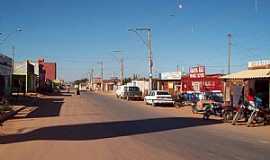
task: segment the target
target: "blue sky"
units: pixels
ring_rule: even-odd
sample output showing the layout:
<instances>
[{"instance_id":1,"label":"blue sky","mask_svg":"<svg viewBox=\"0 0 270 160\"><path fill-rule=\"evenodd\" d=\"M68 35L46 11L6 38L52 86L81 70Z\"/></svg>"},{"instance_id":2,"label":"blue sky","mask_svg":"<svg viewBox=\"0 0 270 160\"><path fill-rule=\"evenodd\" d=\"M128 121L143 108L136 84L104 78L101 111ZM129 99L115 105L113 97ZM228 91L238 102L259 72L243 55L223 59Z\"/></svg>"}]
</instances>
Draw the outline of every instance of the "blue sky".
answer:
<instances>
[{"instance_id":1,"label":"blue sky","mask_svg":"<svg viewBox=\"0 0 270 160\"><path fill-rule=\"evenodd\" d=\"M22 27L23 31L10 37L4 44L0 45L0 52L11 55L11 46L16 45L16 60L44 58L58 63L58 78L63 78L67 80L72 80L86 77L91 67L98 73L100 68L96 61L104 60L104 72L106 77L119 74L119 65L112 50L123 50L125 61L125 75L136 73L147 76L147 51L145 46L135 34L126 30L130 28L150 26L153 31L153 48L154 66L156 72L175 71L177 64L187 71L190 66L198 64L206 65L208 73L226 72L227 40L227 34L232 32L233 38L232 56L233 72L246 68L247 60L270 59L270 0L178 0L184 8L179 9L177 0L70 0L0 0L0 32L7 33L13 32L18 26Z\"/></svg>"}]
</instances>

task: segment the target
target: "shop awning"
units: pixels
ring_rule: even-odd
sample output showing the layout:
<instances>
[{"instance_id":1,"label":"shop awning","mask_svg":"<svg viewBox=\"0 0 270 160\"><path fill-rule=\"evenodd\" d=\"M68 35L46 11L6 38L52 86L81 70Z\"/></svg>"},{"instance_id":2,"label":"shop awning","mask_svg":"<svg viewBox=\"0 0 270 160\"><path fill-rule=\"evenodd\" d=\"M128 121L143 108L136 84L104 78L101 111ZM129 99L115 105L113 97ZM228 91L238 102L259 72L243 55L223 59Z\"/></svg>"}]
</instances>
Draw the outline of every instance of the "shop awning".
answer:
<instances>
[{"instance_id":1,"label":"shop awning","mask_svg":"<svg viewBox=\"0 0 270 160\"><path fill-rule=\"evenodd\" d=\"M266 78L270 78L270 69L256 69L252 70L246 70L234 73L227 75L221 77L221 79L251 79Z\"/></svg>"}]
</instances>

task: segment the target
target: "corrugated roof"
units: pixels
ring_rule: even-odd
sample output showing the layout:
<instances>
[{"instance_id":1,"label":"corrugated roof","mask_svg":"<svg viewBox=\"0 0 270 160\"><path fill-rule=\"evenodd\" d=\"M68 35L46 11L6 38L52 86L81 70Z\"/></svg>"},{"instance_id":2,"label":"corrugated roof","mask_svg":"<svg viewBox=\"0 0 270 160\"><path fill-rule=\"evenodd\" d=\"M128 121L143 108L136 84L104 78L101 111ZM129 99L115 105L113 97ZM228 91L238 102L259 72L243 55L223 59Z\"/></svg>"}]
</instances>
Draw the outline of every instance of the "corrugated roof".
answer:
<instances>
[{"instance_id":1,"label":"corrugated roof","mask_svg":"<svg viewBox=\"0 0 270 160\"><path fill-rule=\"evenodd\" d=\"M223 79L247 79L264 78L270 78L270 69L256 69L254 70L246 70L235 73L234 73L224 76L220 77Z\"/></svg>"}]
</instances>

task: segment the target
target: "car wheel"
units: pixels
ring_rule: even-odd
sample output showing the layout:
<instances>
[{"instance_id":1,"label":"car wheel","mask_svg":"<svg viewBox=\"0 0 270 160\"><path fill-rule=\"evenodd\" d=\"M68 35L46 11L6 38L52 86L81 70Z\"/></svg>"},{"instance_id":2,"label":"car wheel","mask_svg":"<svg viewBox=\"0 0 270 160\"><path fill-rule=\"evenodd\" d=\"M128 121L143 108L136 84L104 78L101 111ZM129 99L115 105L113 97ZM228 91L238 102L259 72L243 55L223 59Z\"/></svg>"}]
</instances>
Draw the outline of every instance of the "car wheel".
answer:
<instances>
[{"instance_id":1,"label":"car wheel","mask_svg":"<svg viewBox=\"0 0 270 160\"><path fill-rule=\"evenodd\" d=\"M145 104L148 105L148 103L146 99L144 99Z\"/></svg>"},{"instance_id":2,"label":"car wheel","mask_svg":"<svg viewBox=\"0 0 270 160\"><path fill-rule=\"evenodd\" d=\"M152 102L152 106L155 107L156 105L153 100Z\"/></svg>"}]
</instances>

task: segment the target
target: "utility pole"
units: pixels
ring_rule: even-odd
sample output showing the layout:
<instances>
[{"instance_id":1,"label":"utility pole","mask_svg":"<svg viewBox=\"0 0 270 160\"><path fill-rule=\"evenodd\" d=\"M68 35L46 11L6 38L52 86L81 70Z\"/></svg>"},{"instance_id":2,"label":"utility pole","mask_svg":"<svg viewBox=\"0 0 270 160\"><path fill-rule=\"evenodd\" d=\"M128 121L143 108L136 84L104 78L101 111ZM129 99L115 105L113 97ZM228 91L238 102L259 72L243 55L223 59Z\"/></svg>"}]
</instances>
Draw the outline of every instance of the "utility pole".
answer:
<instances>
[{"instance_id":1,"label":"utility pole","mask_svg":"<svg viewBox=\"0 0 270 160\"><path fill-rule=\"evenodd\" d=\"M120 59L120 67L121 73L120 77L121 81L121 85L123 85L124 81L124 60L122 56Z\"/></svg>"},{"instance_id":2,"label":"utility pole","mask_svg":"<svg viewBox=\"0 0 270 160\"><path fill-rule=\"evenodd\" d=\"M138 28L134 29L130 29L127 31L132 31L136 33L146 46L148 50L148 57L149 73L149 91L153 90L152 89L152 85L153 71L153 64L152 47L152 35L151 28ZM147 43L138 32L139 31L146 31L147 33Z\"/></svg>"},{"instance_id":3,"label":"utility pole","mask_svg":"<svg viewBox=\"0 0 270 160\"><path fill-rule=\"evenodd\" d=\"M118 58L116 57L120 64L120 75L121 85L123 85L124 81L124 60L123 56L120 55L120 58ZM122 53L122 51L118 50L114 51L111 52L118 53Z\"/></svg>"},{"instance_id":4,"label":"utility pole","mask_svg":"<svg viewBox=\"0 0 270 160\"><path fill-rule=\"evenodd\" d=\"M11 91L12 93L13 84L12 86L12 81L13 75L15 68L14 66L15 62L15 46L12 46L12 69L10 75L10 84Z\"/></svg>"},{"instance_id":5,"label":"utility pole","mask_svg":"<svg viewBox=\"0 0 270 160\"><path fill-rule=\"evenodd\" d=\"M103 75L104 73L103 72L104 68L103 61L101 61L97 63L100 64L100 73L101 79L103 82Z\"/></svg>"},{"instance_id":6,"label":"utility pole","mask_svg":"<svg viewBox=\"0 0 270 160\"><path fill-rule=\"evenodd\" d=\"M232 73L231 72L231 55L232 41L232 35L230 32L228 35L228 74Z\"/></svg>"},{"instance_id":7,"label":"utility pole","mask_svg":"<svg viewBox=\"0 0 270 160\"><path fill-rule=\"evenodd\" d=\"M103 92L103 77L104 79L103 75L104 73L103 72L104 68L103 61L101 61L97 63L101 65L100 66L101 71L100 69L101 73L100 72L101 79L101 89Z\"/></svg>"},{"instance_id":8,"label":"utility pole","mask_svg":"<svg viewBox=\"0 0 270 160\"><path fill-rule=\"evenodd\" d=\"M92 67L91 72L91 78L90 76L91 80L91 86L93 84L94 74L94 69Z\"/></svg>"},{"instance_id":9,"label":"utility pole","mask_svg":"<svg viewBox=\"0 0 270 160\"><path fill-rule=\"evenodd\" d=\"M89 78L90 82L90 90L93 89L93 79L94 73L94 69L92 67L90 74L90 80Z\"/></svg>"},{"instance_id":10,"label":"utility pole","mask_svg":"<svg viewBox=\"0 0 270 160\"><path fill-rule=\"evenodd\" d=\"M177 74L179 71L179 65L177 63L176 70Z\"/></svg>"},{"instance_id":11,"label":"utility pole","mask_svg":"<svg viewBox=\"0 0 270 160\"><path fill-rule=\"evenodd\" d=\"M149 91L153 90L152 89L152 85L153 69L153 64L152 49L152 35L150 27L147 31L148 35L148 48L149 64Z\"/></svg>"}]
</instances>

